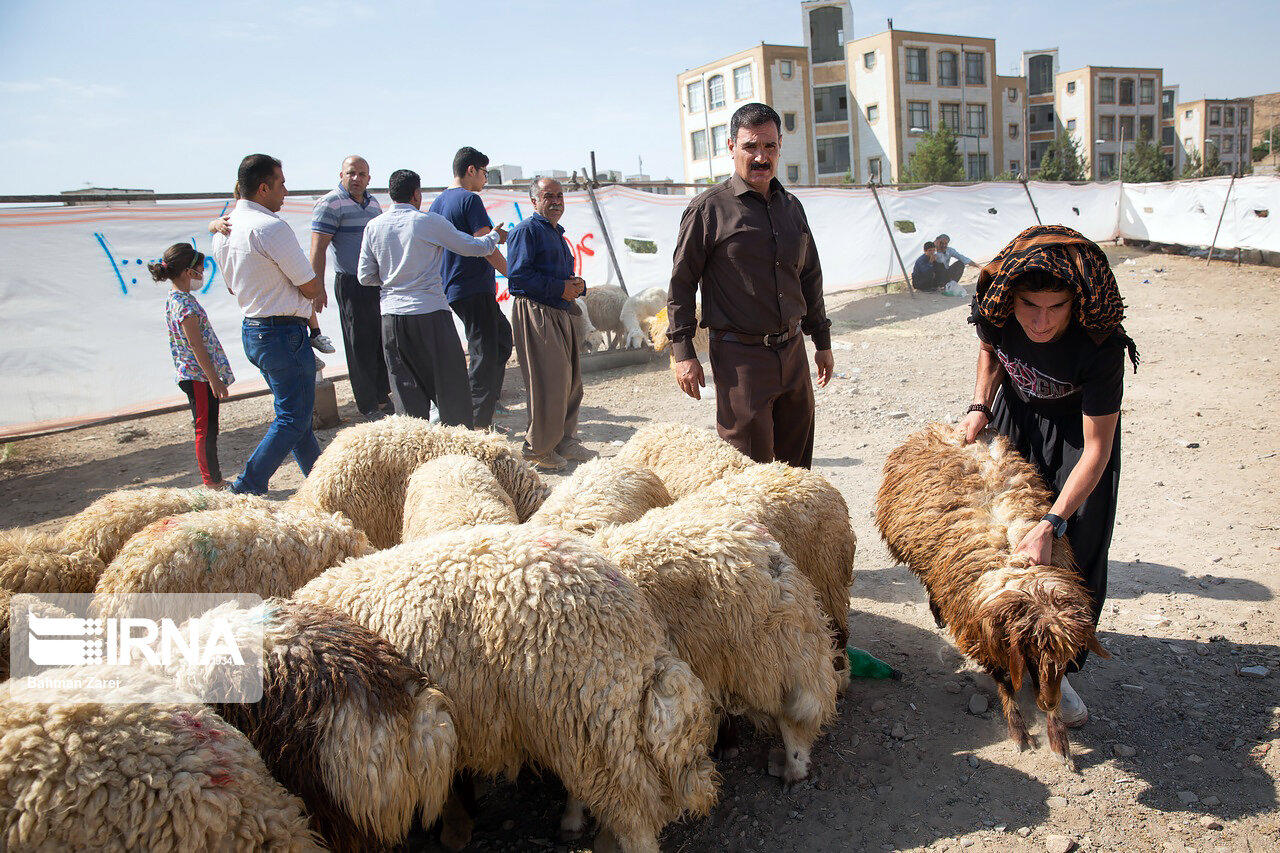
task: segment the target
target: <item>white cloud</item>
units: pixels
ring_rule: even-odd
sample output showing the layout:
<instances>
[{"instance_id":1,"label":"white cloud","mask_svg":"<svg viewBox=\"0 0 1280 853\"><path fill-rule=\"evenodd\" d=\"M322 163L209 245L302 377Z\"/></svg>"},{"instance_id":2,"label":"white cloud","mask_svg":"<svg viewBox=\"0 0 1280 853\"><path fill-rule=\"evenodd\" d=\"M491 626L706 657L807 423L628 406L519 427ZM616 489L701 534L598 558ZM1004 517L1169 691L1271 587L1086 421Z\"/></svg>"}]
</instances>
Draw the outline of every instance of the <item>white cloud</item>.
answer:
<instances>
[{"instance_id":1,"label":"white cloud","mask_svg":"<svg viewBox=\"0 0 1280 853\"><path fill-rule=\"evenodd\" d=\"M85 84L54 77L47 77L40 80L12 81L0 81L0 94L61 94L84 98L119 97L123 93L118 87L96 83Z\"/></svg>"}]
</instances>

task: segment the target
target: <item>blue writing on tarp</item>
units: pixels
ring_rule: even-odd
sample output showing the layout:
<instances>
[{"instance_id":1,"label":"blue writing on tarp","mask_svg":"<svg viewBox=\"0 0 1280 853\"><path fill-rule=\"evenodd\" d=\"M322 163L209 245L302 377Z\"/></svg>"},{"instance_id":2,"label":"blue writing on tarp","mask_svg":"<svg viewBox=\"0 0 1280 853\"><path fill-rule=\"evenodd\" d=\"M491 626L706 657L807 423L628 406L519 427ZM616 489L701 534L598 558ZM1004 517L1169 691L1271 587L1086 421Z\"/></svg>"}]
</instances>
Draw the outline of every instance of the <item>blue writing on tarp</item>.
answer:
<instances>
[{"instance_id":1,"label":"blue writing on tarp","mask_svg":"<svg viewBox=\"0 0 1280 853\"><path fill-rule=\"evenodd\" d=\"M128 295L128 284L138 284L138 279L132 276L127 284L120 268L127 268L130 263L129 259L125 258L118 261L113 254L105 234L94 231L93 236L104 253L119 284L122 294ZM205 284L199 293L206 294L212 286L217 276L218 266L212 257L206 255L203 266L205 273ZM191 244L199 251L196 237L191 237ZM144 261L139 258L134 261L139 267L145 267Z\"/></svg>"}]
</instances>

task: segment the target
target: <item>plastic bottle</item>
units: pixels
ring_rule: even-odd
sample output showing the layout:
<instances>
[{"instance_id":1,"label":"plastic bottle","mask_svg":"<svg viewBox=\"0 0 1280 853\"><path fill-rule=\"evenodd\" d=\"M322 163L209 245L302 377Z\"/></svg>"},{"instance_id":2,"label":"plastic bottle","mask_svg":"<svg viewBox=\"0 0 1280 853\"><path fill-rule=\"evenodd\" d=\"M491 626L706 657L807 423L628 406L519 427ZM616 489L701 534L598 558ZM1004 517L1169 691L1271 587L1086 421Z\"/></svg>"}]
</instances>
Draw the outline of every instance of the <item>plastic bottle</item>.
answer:
<instances>
[{"instance_id":1,"label":"plastic bottle","mask_svg":"<svg viewBox=\"0 0 1280 853\"><path fill-rule=\"evenodd\" d=\"M902 673L864 650L851 646L846 646L846 652L850 666L850 673L852 677L883 679L890 678L897 680L902 680Z\"/></svg>"}]
</instances>

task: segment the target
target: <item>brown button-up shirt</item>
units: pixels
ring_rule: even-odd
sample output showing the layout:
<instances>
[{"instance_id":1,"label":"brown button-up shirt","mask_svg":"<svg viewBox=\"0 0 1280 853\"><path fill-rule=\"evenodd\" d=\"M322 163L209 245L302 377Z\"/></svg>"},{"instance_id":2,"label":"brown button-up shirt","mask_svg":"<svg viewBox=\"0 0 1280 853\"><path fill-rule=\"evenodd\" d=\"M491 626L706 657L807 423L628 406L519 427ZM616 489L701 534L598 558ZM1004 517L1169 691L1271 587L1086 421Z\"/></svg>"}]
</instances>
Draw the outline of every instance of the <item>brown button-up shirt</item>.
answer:
<instances>
[{"instance_id":1,"label":"brown button-up shirt","mask_svg":"<svg viewBox=\"0 0 1280 853\"><path fill-rule=\"evenodd\" d=\"M692 340L698 324L695 299L700 281L702 288L702 325L710 329L750 335L775 334L793 329L798 322L803 332L812 336L816 350L830 350L830 320L826 318L819 258L802 205L777 179L772 180L767 200L735 173L726 181L701 194L690 203L681 220L668 296L668 335L676 361L695 357Z\"/></svg>"}]
</instances>

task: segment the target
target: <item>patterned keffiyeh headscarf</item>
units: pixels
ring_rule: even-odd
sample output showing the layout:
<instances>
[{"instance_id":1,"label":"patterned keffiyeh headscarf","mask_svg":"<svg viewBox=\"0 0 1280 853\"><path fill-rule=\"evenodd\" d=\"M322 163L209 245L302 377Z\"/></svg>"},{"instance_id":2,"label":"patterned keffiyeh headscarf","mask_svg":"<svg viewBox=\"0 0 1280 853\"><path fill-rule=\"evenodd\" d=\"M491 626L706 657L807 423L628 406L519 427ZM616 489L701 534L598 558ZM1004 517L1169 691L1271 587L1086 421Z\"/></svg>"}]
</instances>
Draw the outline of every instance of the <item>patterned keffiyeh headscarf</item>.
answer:
<instances>
[{"instance_id":1,"label":"patterned keffiyeh headscarf","mask_svg":"<svg viewBox=\"0 0 1280 853\"><path fill-rule=\"evenodd\" d=\"M1096 244L1071 228L1060 225L1037 225L1023 231L980 271L973 303L973 323L979 317L1000 328L1014 312L1013 292L1019 278L1030 272L1037 271L1051 275L1065 282L1075 291L1074 310L1076 320L1095 341L1100 343L1118 332L1122 337L1135 370L1140 360L1136 346L1123 330L1124 306L1117 283L1104 253Z\"/></svg>"}]
</instances>

